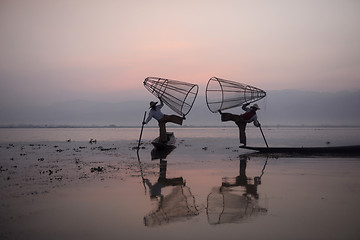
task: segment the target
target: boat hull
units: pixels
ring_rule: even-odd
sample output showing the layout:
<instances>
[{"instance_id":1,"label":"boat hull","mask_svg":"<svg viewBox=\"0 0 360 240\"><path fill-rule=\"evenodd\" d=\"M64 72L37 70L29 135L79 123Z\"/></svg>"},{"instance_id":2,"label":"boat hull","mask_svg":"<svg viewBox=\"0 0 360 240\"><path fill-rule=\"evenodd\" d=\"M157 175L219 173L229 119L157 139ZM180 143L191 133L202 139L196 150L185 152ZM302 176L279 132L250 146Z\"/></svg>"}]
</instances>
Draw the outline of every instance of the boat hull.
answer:
<instances>
[{"instance_id":1,"label":"boat hull","mask_svg":"<svg viewBox=\"0 0 360 240\"><path fill-rule=\"evenodd\" d=\"M245 146L241 147L241 148L249 150L253 150L257 151L261 153L280 154L297 155L330 155L328 156L334 155L339 156L337 155L348 156L360 156L360 145L356 145L352 146L347 146L325 147L268 147L270 148L264 147L253 147Z\"/></svg>"},{"instance_id":2,"label":"boat hull","mask_svg":"<svg viewBox=\"0 0 360 240\"><path fill-rule=\"evenodd\" d=\"M167 137L168 141L166 142L162 142L160 141L160 137L158 137L151 142L156 149L161 149L174 148L175 146L176 139L173 132L167 132Z\"/></svg>"}]
</instances>

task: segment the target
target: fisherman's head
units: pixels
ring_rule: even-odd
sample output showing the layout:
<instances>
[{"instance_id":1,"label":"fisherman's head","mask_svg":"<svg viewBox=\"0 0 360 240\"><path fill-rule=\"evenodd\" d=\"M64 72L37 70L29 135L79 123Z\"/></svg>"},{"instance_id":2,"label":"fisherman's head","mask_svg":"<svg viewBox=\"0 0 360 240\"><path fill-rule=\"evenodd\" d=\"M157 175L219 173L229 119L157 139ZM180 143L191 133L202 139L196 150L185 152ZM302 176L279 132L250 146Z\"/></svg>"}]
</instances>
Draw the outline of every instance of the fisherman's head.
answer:
<instances>
[{"instance_id":1,"label":"fisherman's head","mask_svg":"<svg viewBox=\"0 0 360 240\"><path fill-rule=\"evenodd\" d=\"M153 108L153 109L157 106L155 105L159 102L154 102L152 101L148 104L150 104L150 107L148 108Z\"/></svg>"},{"instance_id":2,"label":"fisherman's head","mask_svg":"<svg viewBox=\"0 0 360 240\"><path fill-rule=\"evenodd\" d=\"M255 111L260 110L259 106L256 104L252 105L251 108L255 110Z\"/></svg>"}]
</instances>

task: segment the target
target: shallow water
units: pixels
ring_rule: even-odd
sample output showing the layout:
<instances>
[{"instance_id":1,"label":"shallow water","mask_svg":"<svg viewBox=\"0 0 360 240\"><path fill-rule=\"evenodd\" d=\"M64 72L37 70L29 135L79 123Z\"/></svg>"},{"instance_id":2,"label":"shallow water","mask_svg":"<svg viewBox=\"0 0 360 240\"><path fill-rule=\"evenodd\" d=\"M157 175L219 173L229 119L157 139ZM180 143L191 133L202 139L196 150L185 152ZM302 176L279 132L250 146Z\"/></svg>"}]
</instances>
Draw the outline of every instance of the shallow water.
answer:
<instances>
[{"instance_id":1,"label":"shallow water","mask_svg":"<svg viewBox=\"0 0 360 240\"><path fill-rule=\"evenodd\" d=\"M60 141L64 141L70 139L73 141L86 141L93 139L100 141L139 140L140 134L140 128L0 128L0 143L25 142ZM264 136L270 146L298 146L355 145L360 144L360 128L347 128L295 127L263 127ZM169 127L167 131L173 131L177 139L196 138L217 138L222 141L231 140L237 145L239 142L238 128L234 127L218 128L173 128ZM265 146L264 139L259 128L249 127L246 129L248 145L253 146ZM145 127L142 136L142 141L149 141L155 138L158 134L158 129Z\"/></svg>"},{"instance_id":2,"label":"shallow water","mask_svg":"<svg viewBox=\"0 0 360 240\"><path fill-rule=\"evenodd\" d=\"M217 161L199 158L184 160L174 152L172 157L168 155L166 177L168 185L162 186L161 191L151 191L149 187L144 187L141 175L129 177L126 181L108 180L61 189L50 195L46 195L28 203L19 205L22 213L10 228L22 239L34 238L39 239L162 239L180 239L197 237L207 239L237 239L241 236L250 239L358 239L360 231L357 226L360 219L360 211L357 206L360 199L360 178L359 174L360 164L359 159L273 159L253 158L247 159L247 165L244 172L240 171L240 159L221 160L221 165ZM153 185L160 181L160 163L157 169L148 169L141 174ZM261 176L261 184L253 182L256 176ZM170 181L181 177L186 184L176 181ZM242 173L248 178L236 181L236 177L243 178ZM201 161L194 165L190 161Z\"/></svg>"},{"instance_id":3,"label":"shallow water","mask_svg":"<svg viewBox=\"0 0 360 240\"><path fill-rule=\"evenodd\" d=\"M360 210L358 206L360 199L360 158L268 158L252 156L245 157L235 142L238 133L232 129L190 129L180 130L176 128L175 133L178 139L177 148L158 159L148 142L156 135L158 129L149 129L144 135L144 148L139 150L139 155L131 148L136 145L139 129L131 129L119 138L117 132L106 129L89 132L79 128L62 134L60 128L50 137L39 133L36 139L48 145L38 147L28 144L34 139L14 138L14 147L7 149L8 143L1 144L2 190L10 193L1 192L1 209L0 225L3 239L182 239L186 238L231 239L245 238L250 239L359 239ZM320 129L263 129L268 138L269 144L308 144L312 142L322 145L327 137L332 143L357 145L356 130L331 129L327 131ZM248 129L248 140L255 144L263 144L262 137L255 137L259 129ZM61 169L57 175L39 174L38 169ZM105 172L90 172L91 167L104 166ZM96 145L85 142L90 137L99 140ZM25 190L31 188L40 189L37 194L30 194ZM100 151L99 145L110 149L116 145L116 150ZM68 138L74 139L69 143L64 141ZM39 157L45 157L45 161L38 161ZM61 176L61 180L48 179ZM21 150L27 154L19 157ZM289 135L289 141L282 140ZM21 174L28 175L23 180ZM65 151L56 152L60 148Z\"/></svg>"}]
</instances>

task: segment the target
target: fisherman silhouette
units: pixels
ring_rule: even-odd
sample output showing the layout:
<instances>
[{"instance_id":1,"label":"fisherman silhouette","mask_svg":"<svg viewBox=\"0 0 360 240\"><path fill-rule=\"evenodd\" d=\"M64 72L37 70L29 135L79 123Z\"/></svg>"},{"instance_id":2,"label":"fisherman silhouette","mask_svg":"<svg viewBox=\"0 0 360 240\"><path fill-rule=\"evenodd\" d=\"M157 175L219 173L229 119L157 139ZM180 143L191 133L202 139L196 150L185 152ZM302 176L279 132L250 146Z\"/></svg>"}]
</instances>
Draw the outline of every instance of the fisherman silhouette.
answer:
<instances>
[{"instance_id":1,"label":"fisherman silhouette","mask_svg":"<svg viewBox=\"0 0 360 240\"><path fill-rule=\"evenodd\" d=\"M160 142L165 143L168 141L166 131L166 123L171 122L180 125L182 125L184 119L185 121L185 116L181 117L176 115L169 115L163 114L160 109L164 106L163 102L161 98L159 98L161 104L157 105L158 102L155 102L151 101L150 104L150 108L151 110L149 111L147 119L143 122L143 124L147 124L152 118L155 118L158 122L159 128Z\"/></svg>"},{"instance_id":2,"label":"fisherman silhouette","mask_svg":"<svg viewBox=\"0 0 360 240\"><path fill-rule=\"evenodd\" d=\"M257 119L257 116L256 111L260 109L258 105L256 104L252 105L250 108L248 107L249 103L242 105L242 109L246 112L244 113L239 115L230 113L223 113L219 110L218 112L220 113L222 122L229 121L233 121L238 126L239 130L240 143L246 146L246 134L245 132L247 123L249 123L253 122L254 126L259 127L261 126Z\"/></svg>"}]
</instances>

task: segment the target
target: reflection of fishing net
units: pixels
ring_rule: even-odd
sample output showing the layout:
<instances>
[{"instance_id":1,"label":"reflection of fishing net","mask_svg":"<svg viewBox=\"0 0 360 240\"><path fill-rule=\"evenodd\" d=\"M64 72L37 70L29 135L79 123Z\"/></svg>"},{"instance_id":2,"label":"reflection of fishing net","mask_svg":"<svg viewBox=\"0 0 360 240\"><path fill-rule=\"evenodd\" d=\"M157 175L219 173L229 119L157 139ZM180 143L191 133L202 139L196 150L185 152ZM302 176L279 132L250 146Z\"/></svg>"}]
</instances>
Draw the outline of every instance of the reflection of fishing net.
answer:
<instances>
[{"instance_id":1,"label":"reflection of fishing net","mask_svg":"<svg viewBox=\"0 0 360 240\"><path fill-rule=\"evenodd\" d=\"M266 92L260 89L244 84L228 80L213 77L209 79L206 89L206 99L207 105L210 111L214 113L218 112L219 110L223 110L228 109L239 106L245 103L249 103L257 101L265 97L266 96Z\"/></svg>"},{"instance_id":2,"label":"reflection of fishing net","mask_svg":"<svg viewBox=\"0 0 360 240\"><path fill-rule=\"evenodd\" d=\"M209 224L216 225L214 224L233 223L238 223L245 220L250 217L264 214L268 211L264 208L261 208L258 204L257 200L251 197L244 195L240 192L231 191L230 189L226 188L222 188L218 189L215 189L208 195L207 200L207 215Z\"/></svg>"},{"instance_id":3,"label":"reflection of fishing net","mask_svg":"<svg viewBox=\"0 0 360 240\"><path fill-rule=\"evenodd\" d=\"M191 109L196 98L198 91L198 85L188 83L179 81L160 78L154 77L149 77L144 80L144 85L147 90L155 96L162 99L165 104L174 111L180 115L187 115Z\"/></svg>"},{"instance_id":4,"label":"reflection of fishing net","mask_svg":"<svg viewBox=\"0 0 360 240\"><path fill-rule=\"evenodd\" d=\"M144 222L145 226L153 227L178 221L185 220L191 217L195 216L199 214L195 204L195 199L188 187L181 185L172 187L171 193L161 198L158 208L150 213L144 217Z\"/></svg>"}]
</instances>

